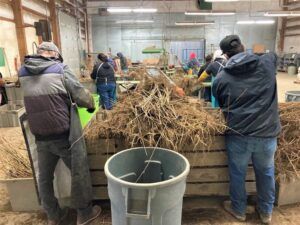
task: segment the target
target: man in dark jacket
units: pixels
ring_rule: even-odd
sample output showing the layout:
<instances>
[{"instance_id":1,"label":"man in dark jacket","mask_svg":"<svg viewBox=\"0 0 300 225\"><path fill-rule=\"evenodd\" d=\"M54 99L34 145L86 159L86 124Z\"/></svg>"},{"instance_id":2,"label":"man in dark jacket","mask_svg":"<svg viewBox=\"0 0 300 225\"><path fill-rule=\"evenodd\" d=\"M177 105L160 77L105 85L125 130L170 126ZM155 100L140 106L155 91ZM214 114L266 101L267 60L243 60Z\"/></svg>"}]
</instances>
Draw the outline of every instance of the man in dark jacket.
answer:
<instances>
[{"instance_id":1,"label":"man in dark jacket","mask_svg":"<svg viewBox=\"0 0 300 225\"><path fill-rule=\"evenodd\" d=\"M224 114L229 129L226 135L226 145L229 161L230 185L230 195L231 201L224 202L224 208L236 218L242 221L246 219L245 215L247 203L245 184L246 172L251 158L256 175L257 193L257 210L263 223L270 223L275 197L274 156L277 146L277 137L281 129L278 110L277 88L276 81L276 62L277 58L274 53L265 54L261 56L245 53L244 48L239 37L235 35L230 35L223 39L220 44L220 48L229 60L224 68L218 75L212 87L214 96L218 99L221 108Z\"/></svg>"},{"instance_id":2,"label":"man in dark jacket","mask_svg":"<svg viewBox=\"0 0 300 225\"><path fill-rule=\"evenodd\" d=\"M100 62L95 65L92 73L91 74L91 78L96 81L97 91L100 97L100 102L103 109L110 110L112 109L116 99L115 100L116 90L116 82L115 73L113 68L110 64L108 58L105 54L101 53L98 56L99 61Z\"/></svg>"},{"instance_id":3,"label":"man in dark jacket","mask_svg":"<svg viewBox=\"0 0 300 225\"><path fill-rule=\"evenodd\" d=\"M72 156L74 152L72 147L74 143L69 143L69 138L71 118L70 112L71 100L79 106L87 108L92 112L95 108L93 99L90 93L83 87L72 73L68 66L64 64L58 49L52 42L43 42L38 48L38 55L25 56L24 64L19 71L21 85L24 91L24 102L28 118L29 126L31 131L35 137L36 141L38 157L38 179L39 189L42 205L46 212L48 217L48 225L60 225L68 213L60 208L57 200L54 195L53 184L54 172L59 159L62 159L68 168L71 169L72 181L74 172L77 177L81 174L73 171L78 165L73 165L74 160ZM85 185L79 185L72 188L72 193L78 193L71 198L77 203L76 208L78 213L77 220L77 224L87 224L99 216L101 212L101 208L97 206L92 207L92 197L90 180L89 176L80 178L82 183L87 184L88 190L78 190ZM81 165L88 164L87 160L83 157L81 160ZM84 196L79 194L84 192Z\"/></svg>"},{"instance_id":4,"label":"man in dark jacket","mask_svg":"<svg viewBox=\"0 0 300 225\"><path fill-rule=\"evenodd\" d=\"M117 56L120 58L121 70L126 73L128 70L128 65L127 58L122 54L124 53L119 52L118 51Z\"/></svg>"}]
</instances>

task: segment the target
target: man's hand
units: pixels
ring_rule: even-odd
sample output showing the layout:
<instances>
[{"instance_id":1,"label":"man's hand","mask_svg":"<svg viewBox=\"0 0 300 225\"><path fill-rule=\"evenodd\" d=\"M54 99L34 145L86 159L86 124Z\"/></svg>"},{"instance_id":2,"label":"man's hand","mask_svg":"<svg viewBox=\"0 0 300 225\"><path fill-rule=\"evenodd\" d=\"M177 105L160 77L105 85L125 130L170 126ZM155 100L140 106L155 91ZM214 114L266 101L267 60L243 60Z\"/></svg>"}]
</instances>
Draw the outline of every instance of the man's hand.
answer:
<instances>
[{"instance_id":1,"label":"man's hand","mask_svg":"<svg viewBox=\"0 0 300 225\"><path fill-rule=\"evenodd\" d=\"M86 112L93 113L95 110L95 108L91 108L86 110L88 111Z\"/></svg>"}]
</instances>

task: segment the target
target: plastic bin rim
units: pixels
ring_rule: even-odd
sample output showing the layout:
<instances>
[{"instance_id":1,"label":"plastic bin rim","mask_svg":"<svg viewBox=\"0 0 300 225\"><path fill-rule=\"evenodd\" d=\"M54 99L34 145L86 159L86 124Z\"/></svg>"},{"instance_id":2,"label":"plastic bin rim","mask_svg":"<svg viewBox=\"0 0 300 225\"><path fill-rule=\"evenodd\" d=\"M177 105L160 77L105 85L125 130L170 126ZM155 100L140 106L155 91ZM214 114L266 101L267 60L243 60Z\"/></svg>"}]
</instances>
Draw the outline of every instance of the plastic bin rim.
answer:
<instances>
[{"instance_id":1,"label":"plastic bin rim","mask_svg":"<svg viewBox=\"0 0 300 225\"><path fill-rule=\"evenodd\" d=\"M160 187L169 186L175 183L177 183L188 175L190 171L190 164L188 160L182 155L177 152L168 149L162 148L157 147L156 149L172 152L180 157L185 161L186 165L186 167L184 171L179 175L172 179L160 182L150 183L134 183L125 181L116 177L111 174L108 168L108 166L111 160L118 155L122 154L125 152L140 149L155 149L155 147L135 147L137 148L133 148L127 149L117 153L108 159L106 163L104 168L105 174L109 180L111 180L124 186L127 186L133 188L156 188Z\"/></svg>"},{"instance_id":2,"label":"plastic bin rim","mask_svg":"<svg viewBox=\"0 0 300 225\"><path fill-rule=\"evenodd\" d=\"M300 91L288 91L284 94L289 95L300 96Z\"/></svg>"}]
</instances>

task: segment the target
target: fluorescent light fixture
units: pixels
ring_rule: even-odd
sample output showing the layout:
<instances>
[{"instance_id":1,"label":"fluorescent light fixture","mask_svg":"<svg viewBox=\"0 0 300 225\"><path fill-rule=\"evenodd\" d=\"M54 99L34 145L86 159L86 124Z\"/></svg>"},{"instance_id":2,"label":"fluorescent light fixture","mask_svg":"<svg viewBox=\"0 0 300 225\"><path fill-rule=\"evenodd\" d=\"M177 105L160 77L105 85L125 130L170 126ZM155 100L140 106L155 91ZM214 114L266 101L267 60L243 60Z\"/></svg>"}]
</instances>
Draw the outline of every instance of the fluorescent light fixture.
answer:
<instances>
[{"instance_id":1,"label":"fluorescent light fixture","mask_svg":"<svg viewBox=\"0 0 300 225\"><path fill-rule=\"evenodd\" d=\"M206 22L175 22L175 25L178 26L197 26L212 25L216 23L213 21L208 21Z\"/></svg>"},{"instance_id":2,"label":"fluorescent light fixture","mask_svg":"<svg viewBox=\"0 0 300 225\"><path fill-rule=\"evenodd\" d=\"M205 0L205 2L237 2L241 0L239 0Z\"/></svg>"},{"instance_id":3,"label":"fluorescent light fixture","mask_svg":"<svg viewBox=\"0 0 300 225\"><path fill-rule=\"evenodd\" d=\"M228 16L235 15L235 12L231 11L217 12L219 11L201 11L197 12L185 12L185 15L196 16Z\"/></svg>"},{"instance_id":4,"label":"fluorescent light fixture","mask_svg":"<svg viewBox=\"0 0 300 225\"><path fill-rule=\"evenodd\" d=\"M237 24L243 25L254 24L255 24L255 21L249 21L251 20L247 21L237 21Z\"/></svg>"},{"instance_id":5,"label":"fluorescent light fixture","mask_svg":"<svg viewBox=\"0 0 300 225\"><path fill-rule=\"evenodd\" d=\"M276 11L272 12L266 12L264 15L264 16L269 17L291 17L296 16L294 17L300 16L300 11Z\"/></svg>"},{"instance_id":6,"label":"fluorescent light fixture","mask_svg":"<svg viewBox=\"0 0 300 225\"><path fill-rule=\"evenodd\" d=\"M116 21L117 24L129 24L144 23L154 23L154 21L152 20L119 20L121 21Z\"/></svg>"},{"instance_id":7,"label":"fluorescent light fixture","mask_svg":"<svg viewBox=\"0 0 300 225\"><path fill-rule=\"evenodd\" d=\"M250 20L246 20L244 21L237 21L237 24L240 25L253 25L251 24L266 25L273 24L276 22L273 20L256 20L258 21Z\"/></svg>"},{"instance_id":8,"label":"fluorescent light fixture","mask_svg":"<svg viewBox=\"0 0 300 225\"><path fill-rule=\"evenodd\" d=\"M262 25L266 24L266 25L270 24L274 24L276 22L273 20L259 20L254 22L256 23L254 24L262 24Z\"/></svg>"},{"instance_id":9,"label":"fluorescent light fixture","mask_svg":"<svg viewBox=\"0 0 300 225\"><path fill-rule=\"evenodd\" d=\"M135 23L154 23L154 21L152 20L135 20Z\"/></svg>"},{"instance_id":10,"label":"fluorescent light fixture","mask_svg":"<svg viewBox=\"0 0 300 225\"><path fill-rule=\"evenodd\" d=\"M132 10L134 11L132 12L137 13L156 13L157 11L157 9L153 8L137 8Z\"/></svg>"},{"instance_id":11,"label":"fluorescent light fixture","mask_svg":"<svg viewBox=\"0 0 300 225\"><path fill-rule=\"evenodd\" d=\"M128 8L108 8L107 11L111 13L128 13L132 12L132 9Z\"/></svg>"}]
</instances>

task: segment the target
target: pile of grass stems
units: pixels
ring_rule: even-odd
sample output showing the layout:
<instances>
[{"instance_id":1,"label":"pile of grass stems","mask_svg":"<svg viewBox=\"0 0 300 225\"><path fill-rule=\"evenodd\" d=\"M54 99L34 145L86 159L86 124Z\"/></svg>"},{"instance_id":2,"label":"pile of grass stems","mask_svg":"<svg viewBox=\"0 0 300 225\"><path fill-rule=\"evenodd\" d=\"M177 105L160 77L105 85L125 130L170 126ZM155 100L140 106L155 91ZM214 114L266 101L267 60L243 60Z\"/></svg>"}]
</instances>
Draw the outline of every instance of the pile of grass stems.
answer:
<instances>
[{"instance_id":1,"label":"pile of grass stems","mask_svg":"<svg viewBox=\"0 0 300 225\"><path fill-rule=\"evenodd\" d=\"M111 112L109 112L106 120L102 120L94 121L89 128L86 134L86 139L113 138L123 138L132 146L156 146L163 147L178 151L188 145L196 146L200 144L206 146L211 144L211 140L213 136L224 133L226 126L219 111L216 117L204 109L200 102L190 102L188 97L183 98L179 98L173 93L173 89L164 82L148 80L143 82L142 87L132 93L126 94L119 101Z\"/></svg>"},{"instance_id":2,"label":"pile of grass stems","mask_svg":"<svg viewBox=\"0 0 300 225\"><path fill-rule=\"evenodd\" d=\"M292 102L288 103L281 103L279 107L280 111L280 117L282 128L281 134L278 139L278 147L275 160L277 173L284 176L288 178L296 177L300 177L300 102Z\"/></svg>"},{"instance_id":3,"label":"pile of grass stems","mask_svg":"<svg viewBox=\"0 0 300 225\"><path fill-rule=\"evenodd\" d=\"M6 135L0 135L0 168L3 178L25 178L32 177L32 172L30 163L26 149L23 137L20 132L16 132L13 136L13 138ZM22 141L19 140L22 138Z\"/></svg>"}]
</instances>

